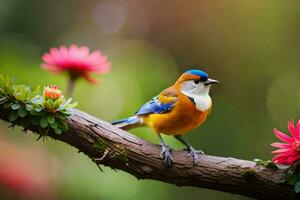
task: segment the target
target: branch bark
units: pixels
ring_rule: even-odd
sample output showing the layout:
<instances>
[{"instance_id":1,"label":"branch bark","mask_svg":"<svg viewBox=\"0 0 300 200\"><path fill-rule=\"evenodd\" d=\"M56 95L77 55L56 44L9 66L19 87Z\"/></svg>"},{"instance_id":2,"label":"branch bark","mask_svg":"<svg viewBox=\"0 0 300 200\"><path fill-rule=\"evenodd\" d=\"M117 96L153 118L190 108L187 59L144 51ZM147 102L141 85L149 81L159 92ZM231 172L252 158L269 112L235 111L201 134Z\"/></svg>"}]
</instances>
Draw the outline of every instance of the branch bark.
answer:
<instances>
[{"instance_id":1,"label":"branch bark","mask_svg":"<svg viewBox=\"0 0 300 200\"><path fill-rule=\"evenodd\" d=\"M139 179L151 179L158 180L180 186L191 186L216 190L238 194L258 199L286 200L299 199L292 187L282 184L284 176L284 170L276 169L269 169L264 166L258 165L254 162L227 157L218 157L205 155L201 156L197 165L193 165L186 152L173 150L174 165L170 168L165 168L160 157L160 146L145 141L125 131L119 129L105 122L79 110L74 110L73 114L68 118L69 131L60 135L50 132L48 136L66 143L76 148L90 157L96 164L108 166L114 169L119 169L127 172ZM5 111L0 110L0 118L6 122L9 115ZM28 129L39 134L37 127L31 127Z\"/></svg>"}]
</instances>

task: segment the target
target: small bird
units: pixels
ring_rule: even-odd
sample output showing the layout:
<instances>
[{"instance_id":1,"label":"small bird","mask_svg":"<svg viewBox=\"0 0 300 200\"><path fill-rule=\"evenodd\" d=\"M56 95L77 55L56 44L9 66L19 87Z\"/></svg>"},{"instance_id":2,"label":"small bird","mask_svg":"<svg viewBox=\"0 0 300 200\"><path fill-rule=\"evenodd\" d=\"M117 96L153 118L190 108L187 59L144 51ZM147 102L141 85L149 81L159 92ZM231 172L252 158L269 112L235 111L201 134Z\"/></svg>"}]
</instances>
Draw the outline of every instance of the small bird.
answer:
<instances>
[{"instance_id":1,"label":"small bird","mask_svg":"<svg viewBox=\"0 0 300 200\"><path fill-rule=\"evenodd\" d=\"M209 92L212 84L218 83L219 81L209 78L206 72L194 69L193 70L189 70L182 74L172 86L162 91L159 95L154 97L148 102L141 106L139 110L131 117L112 122L112 124L124 130L128 130L136 127L145 126L151 127L158 136L160 140L160 144L162 147L161 152L161 156L164 160L165 166L169 167L173 164L173 159L170 152L170 148L166 145L161 136L161 134L172 135L183 144L185 145L194 164L196 164L198 158L197 153L204 154L201 150L197 151L193 147L183 140L181 136L204 123L212 108L212 101Z\"/></svg>"}]
</instances>

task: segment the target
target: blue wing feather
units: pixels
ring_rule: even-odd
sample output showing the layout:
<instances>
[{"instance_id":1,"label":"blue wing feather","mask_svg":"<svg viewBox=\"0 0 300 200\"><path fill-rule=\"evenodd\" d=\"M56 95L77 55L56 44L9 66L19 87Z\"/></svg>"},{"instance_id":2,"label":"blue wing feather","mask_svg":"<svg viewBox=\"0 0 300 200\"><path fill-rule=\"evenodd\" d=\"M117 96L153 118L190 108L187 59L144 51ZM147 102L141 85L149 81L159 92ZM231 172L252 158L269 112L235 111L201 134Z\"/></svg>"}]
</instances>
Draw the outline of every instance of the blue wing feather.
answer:
<instances>
[{"instance_id":1,"label":"blue wing feather","mask_svg":"<svg viewBox=\"0 0 300 200\"><path fill-rule=\"evenodd\" d=\"M123 128L125 130L132 125L138 124L142 124L141 122L140 115L144 115L156 113L157 114L161 113L165 113L171 111L176 101L175 99L174 101L167 103L161 103L158 98L157 96L145 104L136 112L134 116L116 121L112 122L112 125L119 125L119 128Z\"/></svg>"},{"instance_id":2,"label":"blue wing feather","mask_svg":"<svg viewBox=\"0 0 300 200\"><path fill-rule=\"evenodd\" d=\"M161 103L158 98L157 96L142 106L135 114L136 115L142 115L154 113L158 114L161 113L167 112L171 110L175 103L175 101L173 101L169 103Z\"/></svg>"}]
</instances>

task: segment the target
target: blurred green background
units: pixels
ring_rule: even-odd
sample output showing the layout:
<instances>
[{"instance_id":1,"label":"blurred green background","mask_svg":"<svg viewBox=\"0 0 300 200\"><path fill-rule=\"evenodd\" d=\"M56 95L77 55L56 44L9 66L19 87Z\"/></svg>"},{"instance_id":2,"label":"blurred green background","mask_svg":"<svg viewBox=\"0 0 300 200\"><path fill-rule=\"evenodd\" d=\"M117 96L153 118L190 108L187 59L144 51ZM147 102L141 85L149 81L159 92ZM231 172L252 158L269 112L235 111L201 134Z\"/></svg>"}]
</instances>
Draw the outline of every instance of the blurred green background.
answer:
<instances>
[{"instance_id":1,"label":"blurred green background","mask_svg":"<svg viewBox=\"0 0 300 200\"><path fill-rule=\"evenodd\" d=\"M64 90L67 77L63 75L52 75L40 68L42 54L52 47L71 44L86 45L94 50L99 49L108 56L113 64L111 73L101 76L99 85L91 85L81 80L76 85L74 97L79 103L79 108L100 118L110 121L132 114L142 104L174 82L181 73L190 68L196 68L204 70L223 83L213 87L211 93L214 102L212 114L204 125L184 137L193 145L210 155L234 157L251 160L255 158L270 159L272 149L269 144L276 140L273 133L273 127L286 131L287 120L299 118L300 104L300 56L300 0L285 1L281 0L231 0L227 1L193 0L186 1L180 0L108 0L104 1L96 0L85 1L81 0L0 0L0 73L10 75L16 82L31 85L57 84ZM121 171L115 172L106 167L103 174L87 157L67 145L51 140L35 142L37 135L21 134L20 127L13 131L7 128L8 124L0 121L0 161L7 163L15 163L16 171L26 172L33 180L32 190L23 193L1 184L0 195L13 199L41 198L46 199L141 199L149 200L166 199L205 199L245 200L249 198L237 195L203 189L187 187L179 187L156 181L139 180ZM154 143L158 143L156 136L147 128L140 128L131 132ZM173 147L179 149L184 147L171 137L165 137L167 142ZM21 164L15 161L22 160Z\"/></svg>"}]
</instances>

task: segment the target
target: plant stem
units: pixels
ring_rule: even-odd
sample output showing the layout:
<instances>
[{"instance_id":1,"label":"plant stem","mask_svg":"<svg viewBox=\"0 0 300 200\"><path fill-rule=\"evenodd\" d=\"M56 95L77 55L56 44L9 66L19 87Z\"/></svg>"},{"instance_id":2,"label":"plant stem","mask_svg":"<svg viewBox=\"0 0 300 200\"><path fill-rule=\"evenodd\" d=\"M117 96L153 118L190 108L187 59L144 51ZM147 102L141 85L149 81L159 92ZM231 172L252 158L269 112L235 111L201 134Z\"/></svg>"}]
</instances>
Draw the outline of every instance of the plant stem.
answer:
<instances>
[{"instance_id":1,"label":"plant stem","mask_svg":"<svg viewBox=\"0 0 300 200\"><path fill-rule=\"evenodd\" d=\"M77 79L77 78L71 75L70 75L68 80L67 87L67 97L70 98L72 97L74 89L75 83Z\"/></svg>"}]
</instances>

